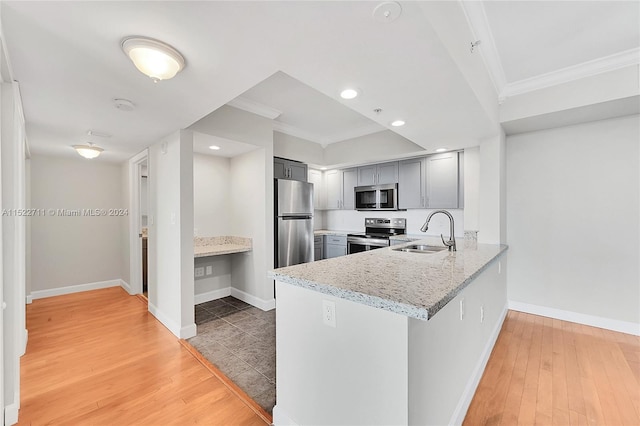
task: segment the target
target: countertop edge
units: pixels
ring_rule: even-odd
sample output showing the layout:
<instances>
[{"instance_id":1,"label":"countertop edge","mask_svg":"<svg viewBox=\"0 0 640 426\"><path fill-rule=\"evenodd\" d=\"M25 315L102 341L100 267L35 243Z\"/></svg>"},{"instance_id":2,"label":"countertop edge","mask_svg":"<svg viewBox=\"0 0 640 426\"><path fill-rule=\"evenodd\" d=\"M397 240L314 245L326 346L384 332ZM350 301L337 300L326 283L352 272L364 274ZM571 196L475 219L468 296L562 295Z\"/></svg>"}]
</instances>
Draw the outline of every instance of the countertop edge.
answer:
<instances>
[{"instance_id":1,"label":"countertop edge","mask_svg":"<svg viewBox=\"0 0 640 426\"><path fill-rule=\"evenodd\" d=\"M426 308L424 308L375 296L340 288L330 285L306 279L292 277L288 275L279 273L274 270L268 272L268 277L278 281L319 292L328 295L396 313L420 320L429 320L448 303L452 300L484 271L508 250L508 246L503 244L499 244L499 251L489 259L480 267L444 296L437 302Z\"/></svg>"}]
</instances>

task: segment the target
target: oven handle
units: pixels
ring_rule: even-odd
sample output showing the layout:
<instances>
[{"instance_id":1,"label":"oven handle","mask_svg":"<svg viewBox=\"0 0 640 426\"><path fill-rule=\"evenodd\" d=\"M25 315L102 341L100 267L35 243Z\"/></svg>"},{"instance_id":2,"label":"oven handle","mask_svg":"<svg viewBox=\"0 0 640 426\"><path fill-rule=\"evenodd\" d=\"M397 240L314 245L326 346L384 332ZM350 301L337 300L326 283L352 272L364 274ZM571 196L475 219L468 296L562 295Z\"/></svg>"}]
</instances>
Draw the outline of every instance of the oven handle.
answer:
<instances>
[{"instance_id":1,"label":"oven handle","mask_svg":"<svg viewBox=\"0 0 640 426\"><path fill-rule=\"evenodd\" d=\"M388 239L378 239L364 238L352 237L348 237L347 240L348 243L353 243L368 246L382 247L386 247L390 245Z\"/></svg>"}]
</instances>

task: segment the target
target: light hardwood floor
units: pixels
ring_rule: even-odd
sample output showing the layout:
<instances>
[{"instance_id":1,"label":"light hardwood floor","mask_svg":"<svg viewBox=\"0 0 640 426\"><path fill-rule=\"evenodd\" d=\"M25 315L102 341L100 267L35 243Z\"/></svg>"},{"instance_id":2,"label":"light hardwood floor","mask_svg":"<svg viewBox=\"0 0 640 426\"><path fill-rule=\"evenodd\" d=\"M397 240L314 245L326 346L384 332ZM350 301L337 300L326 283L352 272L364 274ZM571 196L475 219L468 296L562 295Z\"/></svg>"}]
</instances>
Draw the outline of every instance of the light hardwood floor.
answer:
<instances>
[{"instance_id":1,"label":"light hardwood floor","mask_svg":"<svg viewBox=\"0 0 640 426\"><path fill-rule=\"evenodd\" d=\"M147 312L146 304L139 298L130 296L120 288L105 289L38 300L27 306L28 348L21 362L21 406L18 424L135 425L198 424L211 425L263 425L267 424L227 386L180 344L175 337Z\"/></svg>"},{"instance_id":2,"label":"light hardwood floor","mask_svg":"<svg viewBox=\"0 0 640 426\"><path fill-rule=\"evenodd\" d=\"M464 425L575 425L640 425L640 337L512 311L509 312L476 393L465 418Z\"/></svg>"}]
</instances>

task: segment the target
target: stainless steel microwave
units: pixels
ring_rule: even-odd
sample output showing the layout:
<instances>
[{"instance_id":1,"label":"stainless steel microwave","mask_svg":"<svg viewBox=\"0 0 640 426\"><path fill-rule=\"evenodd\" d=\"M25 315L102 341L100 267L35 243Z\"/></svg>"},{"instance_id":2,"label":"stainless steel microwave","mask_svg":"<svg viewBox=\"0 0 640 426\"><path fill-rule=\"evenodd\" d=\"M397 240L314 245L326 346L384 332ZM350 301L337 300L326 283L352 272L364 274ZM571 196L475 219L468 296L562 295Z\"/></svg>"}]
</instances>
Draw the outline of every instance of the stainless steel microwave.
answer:
<instances>
[{"instance_id":1,"label":"stainless steel microwave","mask_svg":"<svg viewBox=\"0 0 640 426\"><path fill-rule=\"evenodd\" d=\"M390 184L367 186L363 186L355 187L355 206L356 210L366 211L375 210L398 210L398 183Z\"/></svg>"}]
</instances>

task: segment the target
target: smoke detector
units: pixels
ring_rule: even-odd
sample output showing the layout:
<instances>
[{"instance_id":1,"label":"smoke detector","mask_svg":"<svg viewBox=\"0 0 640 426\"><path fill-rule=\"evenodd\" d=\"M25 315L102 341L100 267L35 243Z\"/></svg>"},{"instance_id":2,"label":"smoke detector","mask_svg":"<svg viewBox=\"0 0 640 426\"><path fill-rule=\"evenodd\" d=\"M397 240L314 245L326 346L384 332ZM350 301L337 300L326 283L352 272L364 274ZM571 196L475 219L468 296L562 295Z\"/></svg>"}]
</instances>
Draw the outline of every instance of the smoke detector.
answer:
<instances>
[{"instance_id":1,"label":"smoke detector","mask_svg":"<svg viewBox=\"0 0 640 426\"><path fill-rule=\"evenodd\" d=\"M392 22L398 18L399 18L402 12L402 7L398 2L392 1L386 1L379 4L374 8L373 13L373 17L377 22L388 23Z\"/></svg>"}]
</instances>

